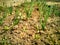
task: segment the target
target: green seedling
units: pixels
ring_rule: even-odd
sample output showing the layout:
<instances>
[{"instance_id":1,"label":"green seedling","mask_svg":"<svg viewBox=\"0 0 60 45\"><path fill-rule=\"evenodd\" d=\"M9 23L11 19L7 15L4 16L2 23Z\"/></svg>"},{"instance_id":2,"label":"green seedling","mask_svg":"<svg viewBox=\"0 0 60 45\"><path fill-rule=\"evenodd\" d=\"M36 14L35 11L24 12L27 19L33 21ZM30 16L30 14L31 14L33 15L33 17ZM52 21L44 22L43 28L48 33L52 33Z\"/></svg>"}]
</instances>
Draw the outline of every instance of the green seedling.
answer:
<instances>
[{"instance_id":1,"label":"green seedling","mask_svg":"<svg viewBox=\"0 0 60 45\"><path fill-rule=\"evenodd\" d=\"M60 17L60 10L55 10L55 15Z\"/></svg>"},{"instance_id":2,"label":"green seedling","mask_svg":"<svg viewBox=\"0 0 60 45\"><path fill-rule=\"evenodd\" d=\"M0 12L4 12L5 10L5 8L1 6L0 7Z\"/></svg>"},{"instance_id":3,"label":"green seedling","mask_svg":"<svg viewBox=\"0 0 60 45\"><path fill-rule=\"evenodd\" d=\"M6 18L7 14L6 12L2 12L0 19L0 25L3 25L4 19Z\"/></svg>"},{"instance_id":4,"label":"green seedling","mask_svg":"<svg viewBox=\"0 0 60 45\"><path fill-rule=\"evenodd\" d=\"M43 20L44 18L43 19L44 15L44 10L45 2L44 1L40 1L38 0L38 4L40 16L40 23L43 31L44 29L45 31L45 24Z\"/></svg>"},{"instance_id":5,"label":"green seedling","mask_svg":"<svg viewBox=\"0 0 60 45\"><path fill-rule=\"evenodd\" d=\"M0 25L3 25L3 18L0 18Z\"/></svg>"},{"instance_id":6,"label":"green seedling","mask_svg":"<svg viewBox=\"0 0 60 45\"><path fill-rule=\"evenodd\" d=\"M38 32L40 29L38 24L34 26Z\"/></svg>"},{"instance_id":7,"label":"green seedling","mask_svg":"<svg viewBox=\"0 0 60 45\"><path fill-rule=\"evenodd\" d=\"M42 1L41 0L39 4L38 2L39 11L40 15L40 23L43 30L45 30L46 24L49 17L52 13L53 9L53 6L49 6L45 4L47 3L43 0Z\"/></svg>"},{"instance_id":8,"label":"green seedling","mask_svg":"<svg viewBox=\"0 0 60 45\"><path fill-rule=\"evenodd\" d=\"M55 15L60 17L60 7L59 7L55 5L53 9L54 11L54 13Z\"/></svg>"},{"instance_id":9,"label":"green seedling","mask_svg":"<svg viewBox=\"0 0 60 45\"><path fill-rule=\"evenodd\" d=\"M7 8L9 13L12 14L13 10L13 7L9 7Z\"/></svg>"},{"instance_id":10,"label":"green seedling","mask_svg":"<svg viewBox=\"0 0 60 45\"><path fill-rule=\"evenodd\" d=\"M12 14L13 8L14 7L5 7L7 6L3 7L0 6L0 12L5 12L11 14Z\"/></svg>"},{"instance_id":11,"label":"green seedling","mask_svg":"<svg viewBox=\"0 0 60 45\"><path fill-rule=\"evenodd\" d=\"M15 12L15 16L13 20L13 25L17 25L18 24L20 19L21 19L21 12L19 12L19 9L16 9Z\"/></svg>"},{"instance_id":12,"label":"green seedling","mask_svg":"<svg viewBox=\"0 0 60 45\"><path fill-rule=\"evenodd\" d=\"M35 39L40 39L40 35L39 34L35 34Z\"/></svg>"},{"instance_id":13,"label":"green seedling","mask_svg":"<svg viewBox=\"0 0 60 45\"><path fill-rule=\"evenodd\" d=\"M28 12L28 6L29 5L25 4L25 8L24 9L26 13L27 17L30 17L29 13L31 12Z\"/></svg>"},{"instance_id":14,"label":"green seedling","mask_svg":"<svg viewBox=\"0 0 60 45\"><path fill-rule=\"evenodd\" d=\"M0 43L2 45L6 45L6 39L2 39L2 41Z\"/></svg>"},{"instance_id":15,"label":"green seedling","mask_svg":"<svg viewBox=\"0 0 60 45\"><path fill-rule=\"evenodd\" d=\"M27 16L27 18L30 18L31 17L31 14L33 10L33 6L34 6L34 1L32 1L28 4L28 3L25 4L25 8L24 8ZM28 6L30 7L28 8ZM30 5L30 6L29 5Z\"/></svg>"},{"instance_id":16,"label":"green seedling","mask_svg":"<svg viewBox=\"0 0 60 45\"><path fill-rule=\"evenodd\" d=\"M25 27L24 25L23 30L25 33L27 29L26 30L26 26Z\"/></svg>"},{"instance_id":17,"label":"green seedling","mask_svg":"<svg viewBox=\"0 0 60 45\"><path fill-rule=\"evenodd\" d=\"M4 12L3 11L1 15L0 13L1 17L0 15L0 25L3 25L4 19L5 18L7 14Z\"/></svg>"},{"instance_id":18,"label":"green seedling","mask_svg":"<svg viewBox=\"0 0 60 45\"><path fill-rule=\"evenodd\" d=\"M19 23L20 19L21 18L17 18L20 16L15 16L15 18L13 20L13 25L17 25Z\"/></svg>"},{"instance_id":19,"label":"green seedling","mask_svg":"<svg viewBox=\"0 0 60 45\"><path fill-rule=\"evenodd\" d=\"M1 13L3 14L0 14L1 15L0 20L0 25L3 25L4 19L6 18L7 14L8 13L4 11L4 12Z\"/></svg>"},{"instance_id":20,"label":"green seedling","mask_svg":"<svg viewBox=\"0 0 60 45\"><path fill-rule=\"evenodd\" d=\"M44 10L44 15L43 13L44 17L44 23L46 24L48 19L52 13L53 11L53 6L49 6L47 5L45 6L43 12Z\"/></svg>"},{"instance_id":21,"label":"green seedling","mask_svg":"<svg viewBox=\"0 0 60 45\"><path fill-rule=\"evenodd\" d=\"M3 19L6 17L9 12L7 7L0 7L0 14L2 15Z\"/></svg>"},{"instance_id":22,"label":"green seedling","mask_svg":"<svg viewBox=\"0 0 60 45\"><path fill-rule=\"evenodd\" d=\"M0 40L0 45L11 45L10 41L9 41L5 35L2 37L2 40Z\"/></svg>"},{"instance_id":23,"label":"green seedling","mask_svg":"<svg viewBox=\"0 0 60 45\"><path fill-rule=\"evenodd\" d=\"M3 18L5 18L7 17L7 12L3 12L3 16L2 14Z\"/></svg>"},{"instance_id":24,"label":"green seedling","mask_svg":"<svg viewBox=\"0 0 60 45\"><path fill-rule=\"evenodd\" d=\"M20 9L15 9L15 16L13 20L13 25L17 25L21 19L22 15L20 11L18 10Z\"/></svg>"},{"instance_id":25,"label":"green seedling","mask_svg":"<svg viewBox=\"0 0 60 45\"><path fill-rule=\"evenodd\" d=\"M19 9L15 9L15 15L18 16L20 12L19 13Z\"/></svg>"},{"instance_id":26,"label":"green seedling","mask_svg":"<svg viewBox=\"0 0 60 45\"><path fill-rule=\"evenodd\" d=\"M3 30L8 31L6 30L10 30L10 27L8 26L4 26Z\"/></svg>"},{"instance_id":27,"label":"green seedling","mask_svg":"<svg viewBox=\"0 0 60 45\"><path fill-rule=\"evenodd\" d=\"M19 13L17 10L16 13L14 14L16 14L13 20L13 25L17 25L19 22L19 17L18 19Z\"/></svg>"},{"instance_id":28,"label":"green seedling","mask_svg":"<svg viewBox=\"0 0 60 45\"><path fill-rule=\"evenodd\" d=\"M4 20L8 15L8 11L6 9L3 13L2 11L2 14L1 14Z\"/></svg>"},{"instance_id":29,"label":"green seedling","mask_svg":"<svg viewBox=\"0 0 60 45\"><path fill-rule=\"evenodd\" d=\"M8 26L7 25L3 27L4 32L5 31L12 30L14 25Z\"/></svg>"},{"instance_id":30,"label":"green seedling","mask_svg":"<svg viewBox=\"0 0 60 45\"><path fill-rule=\"evenodd\" d=\"M44 29L45 31L45 25L46 27L45 23L42 22L41 26L43 31Z\"/></svg>"},{"instance_id":31,"label":"green seedling","mask_svg":"<svg viewBox=\"0 0 60 45\"><path fill-rule=\"evenodd\" d=\"M13 21L13 25L17 25L19 23L19 19L15 18Z\"/></svg>"},{"instance_id":32,"label":"green seedling","mask_svg":"<svg viewBox=\"0 0 60 45\"><path fill-rule=\"evenodd\" d=\"M32 12L33 12L34 2L35 1L31 1L30 5L29 14L30 16Z\"/></svg>"}]
</instances>

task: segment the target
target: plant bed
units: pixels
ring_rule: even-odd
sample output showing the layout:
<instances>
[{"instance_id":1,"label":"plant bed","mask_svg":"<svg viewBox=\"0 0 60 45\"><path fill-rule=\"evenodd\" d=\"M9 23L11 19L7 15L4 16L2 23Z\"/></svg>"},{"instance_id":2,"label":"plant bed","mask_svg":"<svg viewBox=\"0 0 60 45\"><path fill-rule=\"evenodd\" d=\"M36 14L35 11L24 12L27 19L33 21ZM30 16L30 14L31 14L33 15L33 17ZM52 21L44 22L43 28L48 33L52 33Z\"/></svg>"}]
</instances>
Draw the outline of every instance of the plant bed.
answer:
<instances>
[{"instance_id":1,"label":"plant bed","mask_svg":"<svg viewBox=\"0 0 60 45\"><path fill-rule=\"evenodd\" d=\"M0 19L1 17L0 24L1 24L0 27L0 45L60 45L60 18L58 14L57 15L56 17L55 13L56 15L56 9L55 11L56 7L55 9L53 5L52 7L44 4L46 3L43 1L42 0L41 5L39 2L35 2L33 1L29 3L25 3L19 6L13 7L8 7L0 8L1 9L0 14L1 14Z\"/></svg>"}]
</instances>

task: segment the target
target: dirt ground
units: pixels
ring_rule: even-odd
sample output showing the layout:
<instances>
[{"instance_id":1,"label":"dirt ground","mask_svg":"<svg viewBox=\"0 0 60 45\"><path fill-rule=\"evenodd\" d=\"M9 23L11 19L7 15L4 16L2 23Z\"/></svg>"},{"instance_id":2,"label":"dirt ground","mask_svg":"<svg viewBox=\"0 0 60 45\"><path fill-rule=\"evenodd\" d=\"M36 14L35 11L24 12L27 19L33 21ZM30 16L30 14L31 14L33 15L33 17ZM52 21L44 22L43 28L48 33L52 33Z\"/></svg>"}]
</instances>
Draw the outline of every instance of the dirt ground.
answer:
<instances>
[{"instance_id":1,"label":"dirt ground","mask_svg":"<svg viewBox=\"0 0 60 45\"><path fill-rule=\"evenodd\" d=\"M60 45L60 17L56 16L52 14L53 15L49 17L46 25L46 29L44 30L41 29L41 26L39 20L39 13L37 8L35 6L33 13L32 11L32 15L31 18L27 19L26 14L24 12L23 7L18 10L21 12L22 12L22 16L18 24L13 27L12 29L8 30L7 31L3 30L3 27L6 25L10 27L12 24L13 20L15 16L14 10L12 14L13 15L9 15L6 17L2 26L0 26L0 45L4 45L2 44L4 41L5 45Z\"/></svg>"}]
</instances>

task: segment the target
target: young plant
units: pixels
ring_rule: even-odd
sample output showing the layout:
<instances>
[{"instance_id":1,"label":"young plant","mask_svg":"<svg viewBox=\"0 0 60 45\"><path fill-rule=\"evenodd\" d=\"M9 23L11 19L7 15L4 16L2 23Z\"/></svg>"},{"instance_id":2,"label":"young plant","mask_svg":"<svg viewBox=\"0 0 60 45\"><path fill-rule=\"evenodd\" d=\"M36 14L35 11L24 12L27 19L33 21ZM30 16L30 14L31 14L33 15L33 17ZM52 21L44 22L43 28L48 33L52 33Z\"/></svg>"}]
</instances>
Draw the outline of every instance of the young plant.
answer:
<instances>
[{"instance_id":1,"label":"young plant","mask_svg":"<svg viewBox=\"0 0 60 45\"><path fill-rule=\"evenodd\" d=\"M13 7L8 7L7 9L10 14L12 14L13 11Z\"/></svg>"},{"instance_id":2,"label":"young plant","mask_svg":"<svg viewBox=\"0 0 60 45\"><path fill-rule=\"evenodd\" d=\"M40 39L40 35L39 34L35 34L35 39Z\"/></svg>"},{"instance_id":3,"label":"young plant","mask_svg":"<svg viewBox=\"0 0 60 45\"><path fill-rule=\"evenodd\" d=\"M0 25L3 25L3 18L0 18Z\"/></svg>"},{"instance_id":4,"label":"young plant","mask_svg":"<svg viewBox=\"0 0 60 45\"><path fill-rule=\"evenodd\" d=\"M10 30L10 27L8 26L4 26L3 30L8 31L6 30Z\"/></svg>"},{"instance_id":5,"label":"young plant","mask_svg":"<svg viewBox=\"0 0 60 45\"><path fill-rule=\"evenodd\" d=\"M13 21L13 25L17 25L19 23L19 19L15 17Z\"/></svg>"},{"instance_id":6,"label":"young plant","mask_svg":"<svg viewBox=\"0 0 60 45\"><path fill-rule=\"evenodd\" d=\"M47 21L47 20L52 13L53 7L54 6L49 6L45 4L47 3L43 0L42 1L41 0L39 4L38 2L39 11L40 15L40 23L43 31L44 30L45 30L46 25Z\"/></svg>"},{"instance_id":7,"label":"young plant","mask_svg":"<svg viewBox=\"0 0 60 45\"><path fill-rule=\"evenodd\" d=\"M6 12L7 8L8 7L4 7L0 6L0 14L2 12Z\"/></svg>"},{"instance_id":8,"label":"young plant","mask_svg":"<svg viewBox=\"0 0 60 45\"><path fill-rule=\"evenodd\" d=\"M7 12L8 13L6 9L4 8L2 9L5 11L2 11L1 9L0 16L0 25L3 25L4 20L7 16ZM4 10L4 9L5 9L6 10Z\"/></svg>"},{"instance_id":9,"label":"young plant","mask_svg":"<svg viewBox=\"0 0 60 45\"><path fill-rule=\"evenodd\" d=\"M4 12L2 12L2 15L0 12L0 25L3 25L4 19L5 18L7 14Z\"/></svg>"},{"instance_id":10,"label":"young plant","mask_svg":"<svg viewBox=\"0 0 60 45\"><path fill-rule=\"evenodd\" d=\"M30 18L31 17L31 14L33 10L33 6L34 6L34 1L32 1L28 4L26 1L25 8L24 8L27 16L27 18ZM30 7L28 8L28 6ZM30 6L29 5L30 5Z\"/></svg>"},{"instance_id":11,"label":"young plant","mask_svg":"<svg viewBox=\"0 0 60 45\"><path fill-rule=\"evenodd\" d=\"M20 18L21 14L18 13L22 13L18 11L20 10L16 9L15 12L15 16L13 20L13 25L16 25L20 22L18 21L22 18Z\"/></svg>"},{"instance_id":12,"label":"young plant","mask_svg":"<svg viewBox=\"0 0 60 45\"><path fill-rule=\"evenodd\" d=\"M39 33L40 30L40 26L37 24L34 26Z\"/></svg>"},{"instance_id":13,"label":"young plant","mask_svg":"<svg viewBox=\"0 0 60 45\"><path fill-rule=\"evenodd\" d=\"M46 5L44 13L44 22L47 23L47 20L49 17L53 12L53 6L50 6Z\"/></svg>"},{"instance_id":14,"label":"young plant","mask_svg":"<svg viewBox=\"0 0 60 45\"><path fill-rule=\"evenodd\" d=\"M3 15L3 19L7 17L7 12L3 12L2 17Z\"/></svg>"},{"instance_id":15,"label":"young plant","mask_svg":"<svg viewBox=\"0 0 60 45\"><path fill-rule=\"evenodd\" d=\"M53 9L55 16L59 16L60 18L60 7L59 7L56 5L55 4Z\"/></svg>"},{"instance_id":16,"label":"young plant","mask_svg":"<svg viewBox=\"0 0 60 45\"><path fill-rule=\"evenodd\" d=\"M11 41L10 43L9 39L7 39L7 38L4 34L2 38L0 41L0 45L11 45Z\"/></svg>"}]
</instances>

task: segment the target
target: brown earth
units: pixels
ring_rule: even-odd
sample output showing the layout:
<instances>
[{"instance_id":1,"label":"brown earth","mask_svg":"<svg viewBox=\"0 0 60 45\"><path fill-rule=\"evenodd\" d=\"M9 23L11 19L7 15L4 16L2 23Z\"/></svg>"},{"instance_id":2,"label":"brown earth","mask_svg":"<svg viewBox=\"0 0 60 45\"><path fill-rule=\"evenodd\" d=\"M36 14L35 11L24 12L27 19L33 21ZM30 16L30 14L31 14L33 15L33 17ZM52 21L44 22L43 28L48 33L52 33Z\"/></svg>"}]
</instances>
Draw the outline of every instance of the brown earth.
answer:
<instances>
[{"instance_id":1,"label":"brown earth","mask_svg":"<svg viewBox=\"0 0 60 45\"><path fill-rule=\"evenodd\" d=\"M1 43L3 38L4 39L6 43L6 45L9 45L10 44L10 45L60 45L60 17L57 17L55 15L53 15L49 17L48 21L47 21L47 24L46 24L46 30L43 30L41 29L41 25L40 25L39 18L40 16L39 15L38 9L35 6L34 11L32 12L32 15L31 18L27 19L26 14L24 12L23 8L20 8L20 10L18 10L22 12L23 15L22 15L22 17L21 17L22 19L19 21L19 23L16 25L11 30L8 30L8 31L3 30L3 28L5 25L8 25L9 27L11 26L13 20L15 15L14 13L14 11L12 15L10 15L5 18L4 23L2 26L0 26L0 44L3 45ZM37 29L37 28L39 28ZM39 29L39 30L38 30Z\"/></svg>"}]
</instances>

